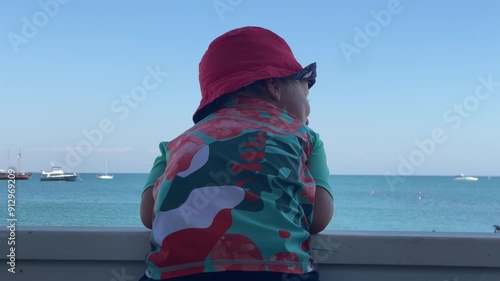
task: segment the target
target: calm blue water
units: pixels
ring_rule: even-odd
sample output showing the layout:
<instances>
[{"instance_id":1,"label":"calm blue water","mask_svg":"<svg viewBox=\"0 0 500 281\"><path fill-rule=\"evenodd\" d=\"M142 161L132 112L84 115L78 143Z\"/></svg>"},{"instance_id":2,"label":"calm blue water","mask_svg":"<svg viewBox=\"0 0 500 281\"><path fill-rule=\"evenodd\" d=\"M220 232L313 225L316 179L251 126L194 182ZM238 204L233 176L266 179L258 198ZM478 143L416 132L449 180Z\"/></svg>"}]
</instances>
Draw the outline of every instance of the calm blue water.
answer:
<instances>
[{"instance_id":1,"label":"calm blue water","mask_svg":"<svg viewBox=\"0 0 500 281\"><path fill-rule=\"evenodd\" d=\"M478 182L455 182L452 177L407 177L392 188L388 185L384 176L332 176L331 180L335 195L335 217L327 229L344 230L384 230L458 232L493 232L493 224L500 224L500 178L480 178ZM95 174L81 174L81 179L74 182L40 182L40 175L36 174L29 181L16 181L16 215L18 225L51 226L142 226L139 217L139 205L142 186L146 179L147 174L116 174L113 180L100 180L95 178ZM7 222L7 181L0 181L0 221Z\"/></svg>"}]
</instances>

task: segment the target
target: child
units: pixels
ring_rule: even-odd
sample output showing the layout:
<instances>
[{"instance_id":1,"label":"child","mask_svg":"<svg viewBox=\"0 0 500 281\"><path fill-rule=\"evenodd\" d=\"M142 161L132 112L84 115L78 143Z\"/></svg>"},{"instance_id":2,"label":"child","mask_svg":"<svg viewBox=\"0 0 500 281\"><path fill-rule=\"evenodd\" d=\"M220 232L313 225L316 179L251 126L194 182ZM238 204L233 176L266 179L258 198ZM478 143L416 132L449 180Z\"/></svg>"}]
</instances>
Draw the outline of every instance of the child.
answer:
<instances>
[{"instance_id":1,"label":"child","mask_svg":"<svg viewBox=\"0 0 500 281\"><path fill-rule=\"evenodd\" d=\"M199 77L202 96L201 102L193 117L195 125L170 142L160 143L161 156L156 159L143 193L141 203L141 218L145 226L151 229L151 250L146 259L148 268L142 280L319 280L310 255L310 235L323 231L333 217L333 200L323 144L318 135L307 126L310 109L307 97L316 77L316 63L302 68L283 39L269 30L257 27L243 27L225 33L210 44L199 65Z\"/></svg>"}]
</instances>

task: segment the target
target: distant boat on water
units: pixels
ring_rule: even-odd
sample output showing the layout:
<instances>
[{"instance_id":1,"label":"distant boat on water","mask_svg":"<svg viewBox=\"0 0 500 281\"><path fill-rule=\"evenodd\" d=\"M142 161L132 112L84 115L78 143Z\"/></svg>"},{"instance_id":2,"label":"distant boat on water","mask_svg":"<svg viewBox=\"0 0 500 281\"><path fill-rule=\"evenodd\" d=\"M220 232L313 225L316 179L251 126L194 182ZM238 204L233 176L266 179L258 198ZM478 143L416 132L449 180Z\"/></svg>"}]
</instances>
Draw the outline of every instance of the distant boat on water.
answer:
<instances>
[{"instance_id":1,"label":"distant boat on water","mask_svg":"<svg viewBox=\"0 0 500 281\"><path fill-rule=\"evenodd\" d=\"M33 173L27 173L23 172L19 173L14 173L10 174L9 172L4 170L0 170L0 180L8 180L12 179L19 180L29 180L32 174Z\"/></svg>"},{"instance_id":2,"label":"distant boat on water","mask_svg":"<svg viewBox=\"0 0 500 281\"><path fill-rule=\"evenodd\" d=\"M106 161L105 164L105 172L104 174L100 174L96 176L99 179L103 179L107 180L115 178L114 177L113 175L108 173L109 167L108 161Z\"/></svg>"},{"instance_id":3,"label":"distant boat on water","mask_svg":"<svg viewBox=\"0 0 500 281\"><path fill-rule=\"evenodd\" d=\"M0 180L29 180L32 174L32 173L21 172L21 151L19 148L18 159L18 168L16 172L14 168L10 167L10 153L8 150L7 161L7 171L3 170L0 170ZM9 173L9 170L14 170L14 173Z\"/></svg>"},{"instance_id":4,"label":"distant boat on water","mask_svg":"<svg viewBox=\"0 0 500 281\"><path fill-rule=\"evenodd\" d=\"M77 178L79 176L75 173L67 173L63 171L61 167L57 166L56 167L52 161L51 166L51 170L47 171L43 171L41 172L42 176L40 179L42 181L75 181Z\"/></svg>"},{"instance_id":5,"label":"distant boat on water","mask_svg":"<svg viewBox=\"0 0 500 281\"><path fill-rule=\"evenodd\" d=\"M466 176L463 174L461 174L457 176L453 179L456 181L464 181L471 182L478 181L478 178L476 177Z\"/></svg>"}]
</instances>

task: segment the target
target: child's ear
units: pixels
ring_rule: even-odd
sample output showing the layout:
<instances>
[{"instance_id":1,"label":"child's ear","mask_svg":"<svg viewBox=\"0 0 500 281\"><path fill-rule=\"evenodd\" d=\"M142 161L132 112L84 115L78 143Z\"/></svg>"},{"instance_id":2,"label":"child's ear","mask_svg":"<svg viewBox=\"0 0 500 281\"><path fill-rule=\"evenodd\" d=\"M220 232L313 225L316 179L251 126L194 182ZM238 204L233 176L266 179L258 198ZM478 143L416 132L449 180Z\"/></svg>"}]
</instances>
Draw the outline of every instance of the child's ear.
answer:
<instances>
[{"instance_id":1,"label":"child's ear","mask_svg":"<svg viewBox=\"0 0 500 281\"><path fill-rule=\"evenodd\" d=\"M281 93L280 92L280 82L275 79L266 79L265 82L265 87L267 91L270 98L275 101L279 102L280 100Z\"/></svg>"}]
</instances>

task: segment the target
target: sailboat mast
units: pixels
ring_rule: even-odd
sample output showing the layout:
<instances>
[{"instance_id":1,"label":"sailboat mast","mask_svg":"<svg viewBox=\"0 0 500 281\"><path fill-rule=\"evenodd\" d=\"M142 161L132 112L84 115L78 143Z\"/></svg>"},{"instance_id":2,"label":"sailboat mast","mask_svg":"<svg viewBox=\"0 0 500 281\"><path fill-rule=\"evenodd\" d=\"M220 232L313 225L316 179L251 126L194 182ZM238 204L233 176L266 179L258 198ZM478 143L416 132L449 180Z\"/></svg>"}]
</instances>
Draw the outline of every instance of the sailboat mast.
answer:
<instances>
[{"instance_id":1,"label":"sailboat mast","mask_svg":"<svg viewBox=\"0 0 500 281\"><path fill-rule=\"evenodd\" d=\"M21 173L21 149L19 149L18 158L18 169L17 173Z\"/></svg>"},{"instance_id":2,"label":"sailboat mast","mask_svg":"<svg viewBox=\"0 0 500 281\"><path fill-rule=\"evenodd\" d=\"M8 149L7 160L7 172L10 168L10 152Z\"/></svg>"}]
</instances>

